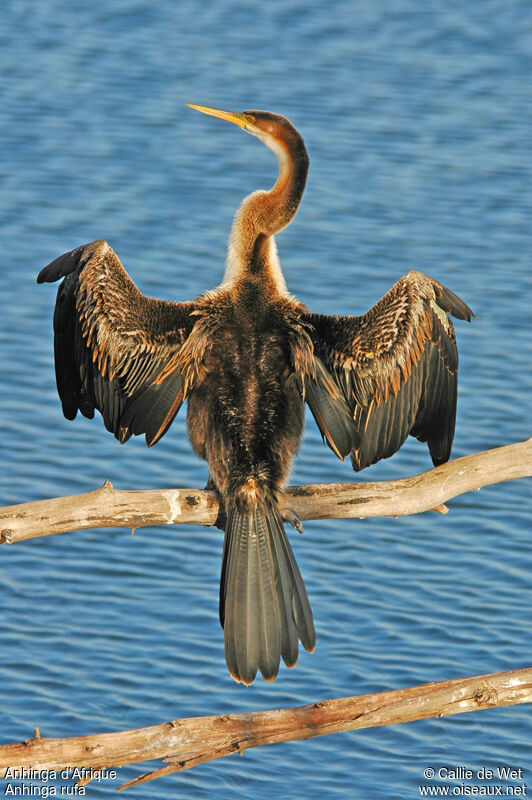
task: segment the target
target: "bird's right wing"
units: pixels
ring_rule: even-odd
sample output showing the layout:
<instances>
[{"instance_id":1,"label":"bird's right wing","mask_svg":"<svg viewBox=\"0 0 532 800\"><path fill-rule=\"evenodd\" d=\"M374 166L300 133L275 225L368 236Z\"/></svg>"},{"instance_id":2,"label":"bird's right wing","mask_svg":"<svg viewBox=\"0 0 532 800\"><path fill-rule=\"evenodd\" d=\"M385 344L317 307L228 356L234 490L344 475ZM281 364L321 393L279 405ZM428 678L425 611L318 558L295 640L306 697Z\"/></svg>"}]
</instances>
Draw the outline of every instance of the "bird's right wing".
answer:
<instances>
[{"instance_id":1,"label":"bird's right wing","mask_svg":"<svg viewBox=\"0 0 532 800\"><path fill-rule=\"evenodd\" d=\"M65 417L73 420L79 409L84 416L92 418L96 407L101 413L106 427L122 444L132 435L145 433L148 446L157 442L167 430L184 400L186 389L179 353L195 323L195 304L168 302L145 297L130 279L112 248L104 241L94 241L61 256L40 271L37 282L51 282L64 278L58 289L54 318L54 338L56 381Z\"/></svg>"},{"instance_id":2,"label":"bird's right wing","mask_svg":"<svg viewBox=\"0 0 532 800\"><path fill-rule=\"evenodd\" d=\"M315 377L307 380L307 402L323 435L334 452L342 458L350 453L354 469L359 470L396 452L409 434L428 444L434 464L443 463L449 458L455 424L458 356L454 330L449 314L470 321L472 310L454 293L435 280L417 271L411 271L397 282L373 308L361 316L331 316L308 314L302 318L309 326L314 348L316 366Z\"/></svg>"}]
</instances>

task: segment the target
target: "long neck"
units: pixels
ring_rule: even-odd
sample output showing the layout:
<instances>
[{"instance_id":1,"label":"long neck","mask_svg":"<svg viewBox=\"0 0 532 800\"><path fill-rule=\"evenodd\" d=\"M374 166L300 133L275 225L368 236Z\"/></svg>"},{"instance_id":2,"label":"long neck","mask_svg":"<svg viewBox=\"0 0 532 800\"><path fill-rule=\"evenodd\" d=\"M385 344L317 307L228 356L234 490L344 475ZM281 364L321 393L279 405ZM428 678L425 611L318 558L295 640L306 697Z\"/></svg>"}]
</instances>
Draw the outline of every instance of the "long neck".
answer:
<instances>
[{"instance_id":1,"label":"long neck","mask_svg":"<svg viewBox=\"0 0 532 800\"><path fill-rule=\"evenodd\" d=\"M223 283L230 286L246 276L259 275L272 282L279 292L286 295L287 289L277 254L274 235L287 226L295 215L304 190L309 163L303 140L298 136L293 136L289 142L264 141L278 157L280 170L276 183L270 191L255 191L244 199L235 216L229 242L226 266Z\"/></svg>"}]
</instances>

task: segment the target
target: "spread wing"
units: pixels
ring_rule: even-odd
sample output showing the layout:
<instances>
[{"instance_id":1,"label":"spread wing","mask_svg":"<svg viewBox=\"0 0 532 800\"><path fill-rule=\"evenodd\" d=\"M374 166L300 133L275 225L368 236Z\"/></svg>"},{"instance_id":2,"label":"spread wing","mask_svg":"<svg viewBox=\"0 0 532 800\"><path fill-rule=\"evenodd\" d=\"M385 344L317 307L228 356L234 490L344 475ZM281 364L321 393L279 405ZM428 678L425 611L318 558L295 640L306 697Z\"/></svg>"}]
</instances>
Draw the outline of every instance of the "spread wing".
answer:
<instances>
[{"instance_id":1,"label":"spread wing","mask_svg":"<svg viewBox=\"0 0 532 800\"><path fill-rule=\"evenodd\" d=\"M54 340L56 379L64 414L67 419L74 419L79 409L84 416L92 418L96 407L101 413L106 426L122 444L133 434L145 433L148 446L156 443L168 429L183 401L185 393L184 383L178 360L178 353L194 324L194 303L174 303L144 297L130 279L112 248L104 241L95 241L61 256L43 269L38 276L37 282L50 282L64 278L58 290L54 316Z\"/></svg>"},{"instance_id":2,"label":"spread wing","mask_svg":"<svg viewBox=\"0 0 532 800\"><path fill-rule=\"evenodd\" d=\"M333 451L343 458L350 452L354 469L359 470L396 452L409 434L428 444L433 463L437 465L448 460L454 434L456 410L458 356L454 330L449 314L470 321L472 313L469 307L454 293L436 281L416 271L410 271L371 309L363 316L332 316L308 314L304 318L309 323L316 356L316 377L307 381L307 402L323 435Z\"/></svg>"}]
</instances>

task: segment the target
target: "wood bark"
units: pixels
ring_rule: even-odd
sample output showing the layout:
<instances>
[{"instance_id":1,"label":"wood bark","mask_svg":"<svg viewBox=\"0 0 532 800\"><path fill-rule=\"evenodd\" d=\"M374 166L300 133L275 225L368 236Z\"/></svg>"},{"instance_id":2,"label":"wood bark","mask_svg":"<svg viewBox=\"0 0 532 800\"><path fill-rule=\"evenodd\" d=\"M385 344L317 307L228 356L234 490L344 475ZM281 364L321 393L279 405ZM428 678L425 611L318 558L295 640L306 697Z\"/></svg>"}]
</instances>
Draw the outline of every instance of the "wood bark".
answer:
<instances>
[{"instance_id":1,"label":"wood bark","mask_svg":"<svg viewBox=\"0 0 532 800\"><path fill-rule=\"evenodd\" d=\"M517 670L459 679L367 695L326 700L306 706L259 712L179 719L142 729L67 738L43 738L36 727L34 739L0 746L0 778L8 767L43 770L84 767L95 771L162 757L169 764L121 785L122 789L252 747L344 731L532 701L532 666ZM317 485L290 487L281 499L281 510L287 518L292 511L301 519L383 516L398 516L432 509L446 513L445 501L482 486L532 475L532 439L457 459L420 475L394 482ZM106 526L134 528L150 525L189 523L213 525L218 515L219 504L214 492L195 489L117 491L107 482L100 489L80 495L33 502L0 509L0 543L9 543L55 533Z\"/></svg>"},{"instance_id":2,"label":"wood bark","mask_svg":"<svg viewBox=\"0 0 532 800\"><path fill-rule=\"evenodd\" d=\"M89 768L96 771L152 759L163 759L169 763L157 770L141 775L118 788L123 789L227 755L262 745L309 738L346 731L461 713L488 708L532 702L532 666L522 669L451 680L372 694L324 700L300 707L179 719L140 729L67 738L44 738L37 729L34 739L0 746L0 777L4 776L7 769L60 770L66 768Z\"/></svg>"},{"instance_id":3,"label":"wood bark","mask_svg":"<svg viewBox=\"0 0 532 800\"><path fill-rule=\"evenodd\" d=\"M532 476L532 438L524 442L509 445L456 459L422 474L400 480L374 483L325 484L289 487L280 500L281 512L288 519L292 511L302 520L312 519L387 516L395 517L431 510L447 513L445 502L458 495L490 484ZM218 517L219 505L215 492L196 489L180 489L129 491L115 490L108 481L99 489L82 494L0 508L0 543L11 543L46 535L89 528L108 527L136 528L169 524L190 524L213 525Z\"/></svg>"}]
</instances>

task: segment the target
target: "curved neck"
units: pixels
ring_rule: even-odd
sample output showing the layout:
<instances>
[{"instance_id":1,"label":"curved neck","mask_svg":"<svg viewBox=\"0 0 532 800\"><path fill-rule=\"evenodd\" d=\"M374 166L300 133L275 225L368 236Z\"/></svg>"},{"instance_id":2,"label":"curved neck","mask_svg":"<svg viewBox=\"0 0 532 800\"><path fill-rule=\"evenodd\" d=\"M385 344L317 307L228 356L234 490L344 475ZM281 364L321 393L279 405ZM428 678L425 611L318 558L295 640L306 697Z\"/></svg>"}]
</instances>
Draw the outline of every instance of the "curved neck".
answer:
<instances>
[{"instance_id":1,"label":"curved neck","mask_svg":"<svg viewBox=\"0 0 532 800\"><path fill-rule=\"evenodd\" d=\"M233 285L244 277L255 275L260 276L272 283L281 293L286 294L287 290L277 254L274 235L287 226L295 215L305 187L309 161L302 138L298 135L292 135L290 141L284 141L263 139L266 145L275 153L279 161L279 173L276 183L270 191L255 191L244 199L235 216L230 236L225 273L223 281L224 285Z\"/></svg>"}]
</instances>

